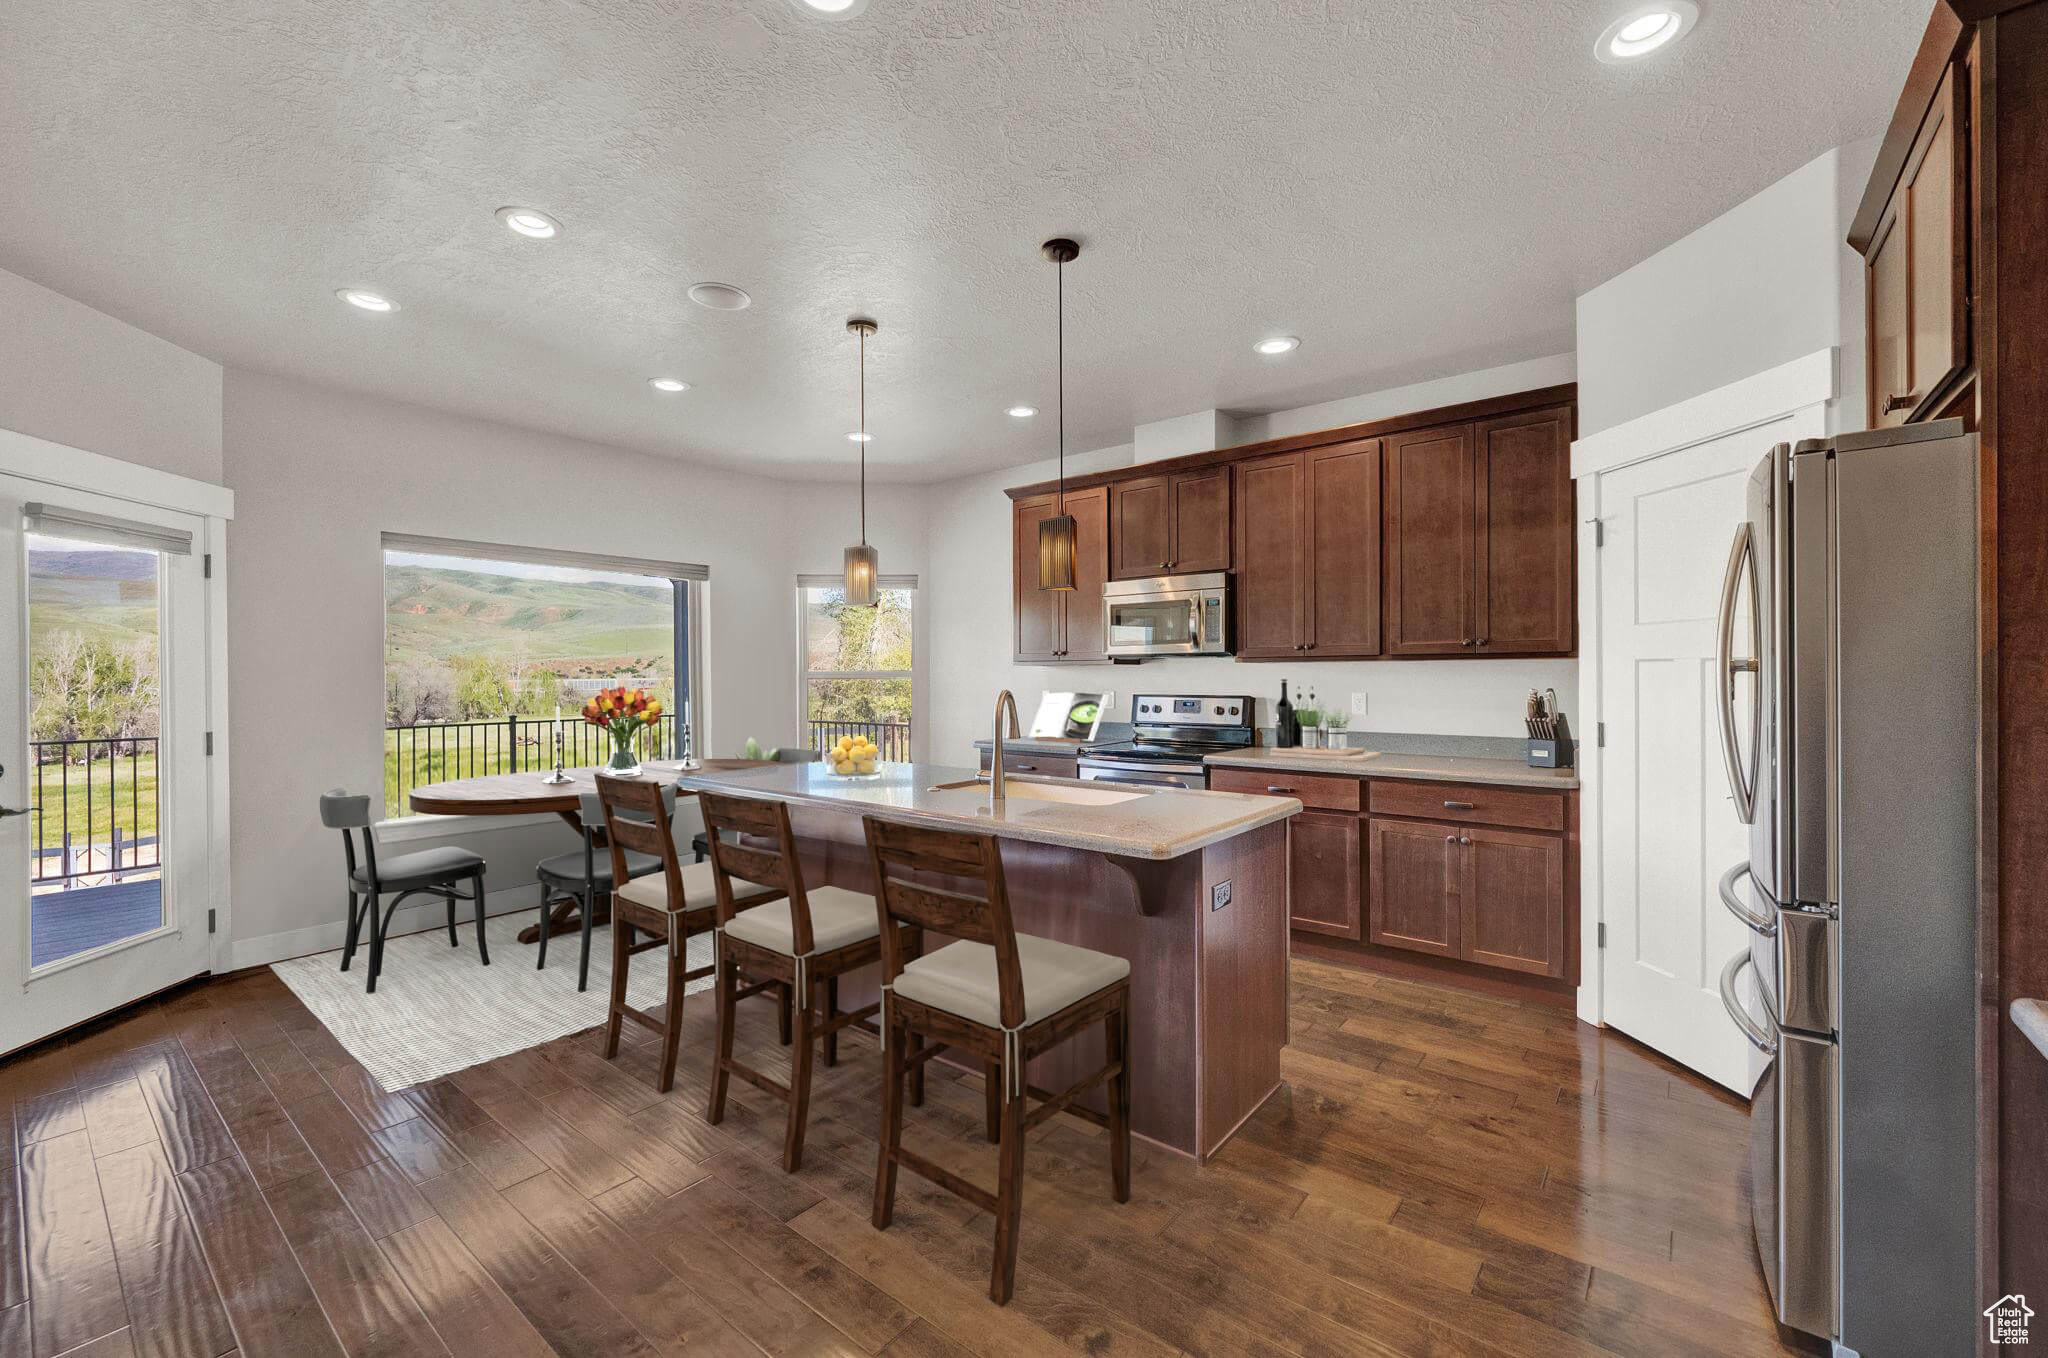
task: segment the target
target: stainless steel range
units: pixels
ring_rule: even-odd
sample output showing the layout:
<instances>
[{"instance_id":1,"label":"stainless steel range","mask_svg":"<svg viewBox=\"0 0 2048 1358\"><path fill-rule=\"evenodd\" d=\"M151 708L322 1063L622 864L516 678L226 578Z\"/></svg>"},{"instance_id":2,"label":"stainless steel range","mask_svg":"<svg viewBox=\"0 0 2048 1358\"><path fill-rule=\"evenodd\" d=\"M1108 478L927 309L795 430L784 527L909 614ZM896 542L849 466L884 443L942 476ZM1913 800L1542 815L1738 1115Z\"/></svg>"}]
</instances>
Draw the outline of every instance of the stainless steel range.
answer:
<instances>
[{"instance_id":1,"label":"stainless steel range","mask_svg":"<svg viewBox=\"0 0 2048 1358\"><path fill-rule=\"evenodd\" d=\"M1244 748L1254 743L1254 699L1244 695L1209 696L1139 695L1131 699L1131 721L1136 729L1134 740L1084 748L1079 759L1079 776L1084 780L1199 789L1207 784L1202 758L1207 754Z\"/></svg>"}]
</instances>

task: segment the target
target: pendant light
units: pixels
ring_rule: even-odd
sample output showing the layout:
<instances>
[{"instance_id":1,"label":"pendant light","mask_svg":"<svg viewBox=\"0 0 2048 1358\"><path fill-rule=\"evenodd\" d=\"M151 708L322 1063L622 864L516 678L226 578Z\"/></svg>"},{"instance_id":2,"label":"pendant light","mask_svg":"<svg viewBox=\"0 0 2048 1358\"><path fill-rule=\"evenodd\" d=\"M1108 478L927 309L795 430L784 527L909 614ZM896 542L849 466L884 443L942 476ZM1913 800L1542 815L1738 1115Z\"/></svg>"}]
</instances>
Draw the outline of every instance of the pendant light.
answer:
<instances>
[{"instance_id":1,"label":"pendant light","mask_svg":"<svg viewBox=\"0 0 2048 1358\"><path fill-rule=\"evenodd\" d=\"M1069 238L1053 238L1041 246L1044 256L1056 264L1057 363L1058 381L1058 442L1059 466L1055 516L1039 522L1039 589L1044 590L1075 590L1076 521L1064 508L1064 312L1063 279L1064 265L1078 257L1079 245Z\"/></svg>"},{"instance_id":2,"label":"pendant light","mask_svg":"<svg viewBox=\"0 0 2048 1358\"><path fill-rule=\"evenodd\" d=\"M872 607L878 604L878 561L876 549L867 544L865 529L865 454L868 438L865 428L865 340L879 329L873 319L855 318L847 322L847 329L859 336L859 424L855 439L860 451L860 518L861 540L858 546L848 546L844 553L844 595L847 605L857 607Z\"/></svg>"}]
</instances>

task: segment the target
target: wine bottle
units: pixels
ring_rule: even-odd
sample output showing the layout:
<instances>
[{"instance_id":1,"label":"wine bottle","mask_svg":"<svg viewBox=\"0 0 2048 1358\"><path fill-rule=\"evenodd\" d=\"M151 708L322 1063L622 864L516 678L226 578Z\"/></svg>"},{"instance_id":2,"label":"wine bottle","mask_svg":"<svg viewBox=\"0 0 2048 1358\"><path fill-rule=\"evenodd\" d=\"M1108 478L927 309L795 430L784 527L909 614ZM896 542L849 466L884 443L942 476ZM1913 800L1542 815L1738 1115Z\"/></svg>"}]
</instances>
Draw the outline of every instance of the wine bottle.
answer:
<instances>
[{"instance_id":1,"label":"wine bottle","mask_svg":"<svg viewBox=\"0 0 2048 1358\"><path fill-rule=\"evenodd\" d=\"M1275 711L1274 745L1279 748L1292 748L1298 744L1298 729L1295 722L1293 706L1288 698L1287 681L1283 679L1279 701Z\"/></svg>"}]
</instances>

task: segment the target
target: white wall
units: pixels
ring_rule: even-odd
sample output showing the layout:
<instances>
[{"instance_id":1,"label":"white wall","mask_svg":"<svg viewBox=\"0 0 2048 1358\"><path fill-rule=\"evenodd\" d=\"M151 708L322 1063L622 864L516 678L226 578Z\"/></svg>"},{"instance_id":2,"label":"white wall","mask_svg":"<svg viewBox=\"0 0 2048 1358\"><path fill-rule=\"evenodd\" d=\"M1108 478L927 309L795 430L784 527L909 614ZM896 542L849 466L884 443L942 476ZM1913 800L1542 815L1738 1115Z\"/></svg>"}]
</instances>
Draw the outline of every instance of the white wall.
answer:
<instances>
[{"instance_id":1,"label":"white wall","mask_svg":"<svg viewBox=\"0 0 2048 1358\"><path fill-rule=\"evenodd\" d=\"M1846 231L1878 148L1875 138L1831 150L1685 237L1577 299L1577 364L1582 438L1821 349L1841 348L1838 397L1831 429L1863 428L1863 290L1859 257L1845 244Z\"/></svg>"},{"instance_id":2,"label":"white wall","mask_svg":"<svg viewBox=\"0 0 2048 1358\"><path fill-rule=\"evenodd\" d=\"M316 798L329 787L374 790L382 787L383 594L380 534L386 531L704 563L709 566L704 753L734 753L749 734L777 744L796 729L794 578L799 571L837 571L842 547L856 534L846 486L771 481L230 369L225 388L223 462L238 505L229 540L234 936L238 965L338 943L342 908L339 838L316 824ZM562 825L493 830L470 821L453 828L453 837L486 855L492 894L531 882L532 863L575 842ZM869 534L888 573L922 573L922 492L894 485L870 497ZM615 487L644 488L621 506Z\"/></svg>"},{"instance_id":3,"label":"white wall","mask_svg":"<svg viewBox=\"0 0 2048 1358\"><path fill-rule=\"evenodd\" d=\"M1237 662L1229 659L1157 658L1138 665L1017 666L1012 659L1011 516L1005 488L1051 478L1055 468L1049 460L934 485L928 494L930 583L925 593L934 643L926 708L930 757L937 762L969 766L977 759L971 741L989 735L996 692L1010 688L1028 714L1042 690L1116 690L1115 714L1126 717L1132 692L1248 693L1262 700L1259 718L1267 722L1282 679L1312 685L1319 698L1349 705L1351 694L1365 694L1366 712L1353 718L1353 730L1514 737L1522 734L1523 701L1529 687L1556 688L1566 713L1576 714L1577 664L1571 660L1419 660L1295 663ZM1248 438L1283 436L1574 380L1571 356L1564 355L1273 414L1239 418L1239 428L1258 427ZM1068 459L1068 474L1128 465L1132 447L1119 446Z\"/></svg>"},{"instance_id":4,"label":"white wall","mask_svg":"<svg viewBox=\"0 0 2048 1358\"><path fill-rule=\"evenodd\" d=\"M218 364L4 270L0 270L0 428L208 482L220 482L222 370Z\"/></svg>"}]
</instances>

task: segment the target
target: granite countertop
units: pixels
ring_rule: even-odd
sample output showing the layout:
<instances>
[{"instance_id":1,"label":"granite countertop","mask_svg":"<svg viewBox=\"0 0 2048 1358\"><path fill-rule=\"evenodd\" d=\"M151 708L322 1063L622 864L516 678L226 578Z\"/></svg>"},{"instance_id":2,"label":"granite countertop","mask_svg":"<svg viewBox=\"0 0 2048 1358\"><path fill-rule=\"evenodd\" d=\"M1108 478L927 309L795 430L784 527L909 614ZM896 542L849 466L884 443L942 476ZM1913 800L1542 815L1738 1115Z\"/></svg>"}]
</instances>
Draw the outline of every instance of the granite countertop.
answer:
<instances>
[{"instance_id":1,"label":"granite countertop","mask_svg":"<svg viewBox=\"0 0 2048 1358\"><path fill-rule=\"evenodd\" d=\"M1064 779L1009 775L1009 794L999 811L991 812L988 784L971 769L922 764L885 763L879 777L866 781L834 778L820 762L678 775L678 787L885 815L892 819L1135 858L1166 860L1292 816L1303 808L1297 798L1163 788L1129 796L1135 789ZM1020 788L1051 788L1050 794L1091 798L1084 802L1034 799Z\"/></svg>"},{"instance_id":2,"label":"granite countertop","mask_svg":"<svg viewBox=\"0 0 2048 1358\"><path fill-rule=\"evenodd\" d=\"M1240 752L1208 755L1205 765L1265 770L1284 769L1300 772L1346 775L1358 777L1480 783L1559 790L1579 788L1578 770L1534 768L1515 760L1407 753L1373 752L1348 757L1329 753L1279 754L1259 745Z\"/></svg>"}]
</instances>

